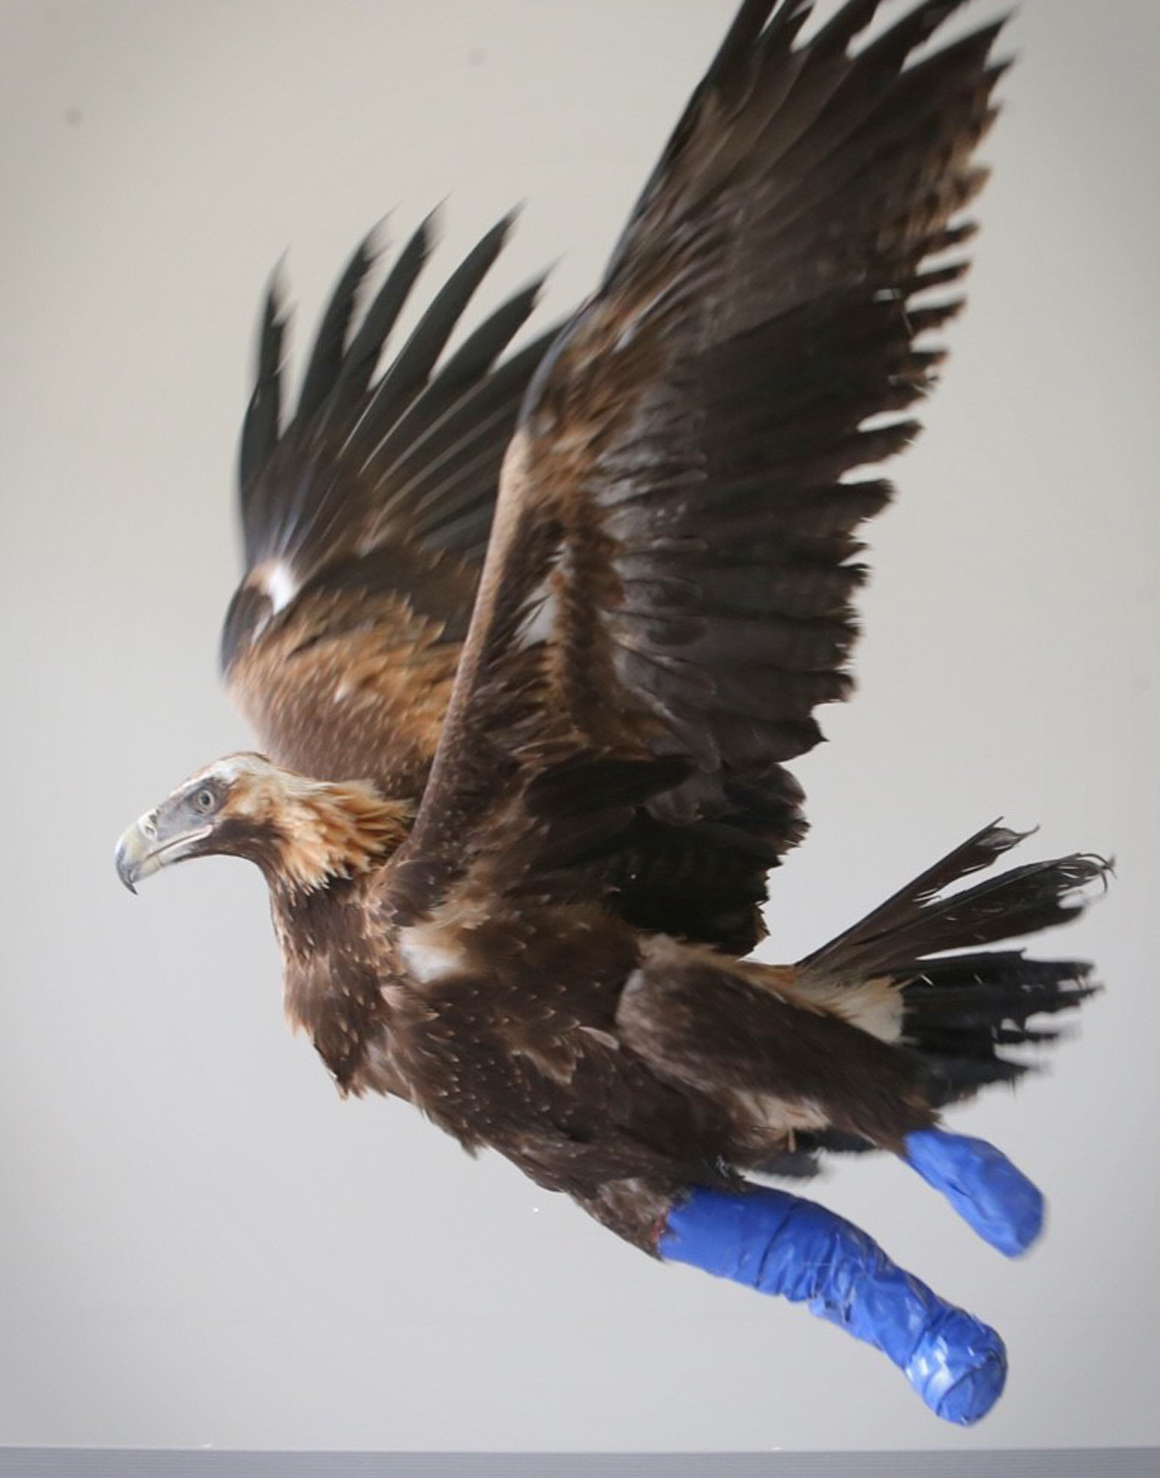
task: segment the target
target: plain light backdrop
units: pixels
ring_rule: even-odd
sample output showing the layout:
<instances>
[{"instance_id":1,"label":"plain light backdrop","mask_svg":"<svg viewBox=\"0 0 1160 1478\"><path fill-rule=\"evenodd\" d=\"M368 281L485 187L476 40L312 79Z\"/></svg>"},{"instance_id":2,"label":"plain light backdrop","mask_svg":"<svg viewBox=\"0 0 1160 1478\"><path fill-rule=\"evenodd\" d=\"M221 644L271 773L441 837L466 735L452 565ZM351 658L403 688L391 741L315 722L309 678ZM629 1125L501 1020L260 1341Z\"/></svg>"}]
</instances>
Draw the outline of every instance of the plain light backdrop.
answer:
<instances>
[{"instance_id":1,"label":"plain light backdrop","mask_svg":"<svg viewBox=\"0 0 1160 1478\"><path fill-rule=\"evenodd\" d=\"M790 1306L647 1260L492 1156L475 1162L399 1102L340 1103L308 1044L283 1029L278 965L259 874L229 859L173 870L130 899L114 878L111 847L122 828L194 767L253 741L216 684L216 633L238 569L231 482L260 290L284 252L301 343L353 242L386 211L396 243L442 199L445 241L425 289L513 202L527 202L515 239L481 297L479 311L556 261L540 322L566 310L592 285L633 197L731 16L732 0L3 0L0 10L0 446L3 842L0 1025L0 1442L381 1448L715 1449L1116 1445L1160 1442L1155 1352L1160 911L1157 685L1157 67L1160 9L1152 0L1026 0L1008 32L1020 62L1004 82L967 311L919 446L893 466L901 498L870 530L873 567L854 703L822 714L831 741L796 767L810 794L811 837L772 880L770 959L800 956L993 816L1042 829L1023 852L1114 851L1120 874L1103 902L1046 949L1096 958L1108 987L1041 1077L956 1115L956 1126L997 1140L1049 1193L1049 1235L1023 1263L999 1259L914 1177L889 1160L838 1163L813 1193L875 1233L898 1260L1003 1331L1013 1366L1006 1398L969 1434L936 1423L885 1360Z\"/></svg>"}]
</instances>

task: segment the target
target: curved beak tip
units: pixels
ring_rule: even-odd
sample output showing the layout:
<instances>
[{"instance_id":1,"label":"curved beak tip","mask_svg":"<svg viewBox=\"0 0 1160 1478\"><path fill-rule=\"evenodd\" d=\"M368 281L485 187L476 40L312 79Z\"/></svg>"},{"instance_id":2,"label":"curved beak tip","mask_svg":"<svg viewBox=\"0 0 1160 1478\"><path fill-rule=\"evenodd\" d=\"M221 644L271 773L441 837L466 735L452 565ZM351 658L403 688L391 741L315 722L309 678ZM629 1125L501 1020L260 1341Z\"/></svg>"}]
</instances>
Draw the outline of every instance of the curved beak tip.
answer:
<instances>
[{"instance_id":1,"label":"curved beak tip","mask_svg":"<svg viewBox=\"0 0 1160 1478\"><path fill-rule=\"evenodd\" d=\"M115 853L115 863L117 874L120 880L130 893L137 895L137 890L135 886L136 872L133 860L129 855L123 838L118 844Z\"/></svg>"},{"instance_id":2,"label":"curved beak tip","mask_svg":"<svg viewBox=\"0 0 1160 1478\"><path fill-rule=\"evenodd\" d=\"M209 835L212 828L208 826L190 831L179 820L175 823L162 817L159 825L158 811L148 813L126 830L117 845L115 853L115 866L120 880L131 893L137 893L136 884L166 866L195 854L192 850Z\"/></svg>"}]
</instances>

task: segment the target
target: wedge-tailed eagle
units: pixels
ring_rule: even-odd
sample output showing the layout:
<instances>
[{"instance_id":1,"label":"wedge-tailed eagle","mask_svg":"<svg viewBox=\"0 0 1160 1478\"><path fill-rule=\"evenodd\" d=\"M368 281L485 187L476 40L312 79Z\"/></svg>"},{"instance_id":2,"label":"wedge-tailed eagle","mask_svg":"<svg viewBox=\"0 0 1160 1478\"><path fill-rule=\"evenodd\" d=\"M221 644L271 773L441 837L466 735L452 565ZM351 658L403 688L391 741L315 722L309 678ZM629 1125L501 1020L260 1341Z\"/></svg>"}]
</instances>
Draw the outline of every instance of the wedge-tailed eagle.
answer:
<instances>
[{"instance_id":1,"label":"wedge-tailed eagle","mask_svg":"<svg viewBox=\"0 0 1160 1478\"><path fill-rule=\"evenodd\" d=\"M1003 1383L999 1336L894 1267L856 1227L746 1175L804 1172L828 1149L875 1148L903 1157L1004 1252L1022 1251L1040 1227L1039 1194L996 1150L938 1128L945 1106L1024 1070L1004 1049L1045 1039L1030 1019L1077 1005L1089 992L1088 965L988 947L1071 918L1106 864L1083 854L1020 866L954 891L1021 838L988 825L859 922L797 963L773 967L744 960L762 935L767 873L804 834L802 793L786 765L820 740L815 708L849 693L860 527L890 500L886 481L855 473L904 449L942 354L929 338L955 314L970 226L961 215L985 179L974 155L993 118L995 24L928 46L958 0L926 0L865 41L878 0L851 0L807 36L807 0L745 0L644 189L594 293L560 329L507 353L534 306L535 288L514 296L448 355L448 339L503 246L507 221L486 235L436 295L411 335L382 368L385 343L426 261L431 231L421 227L363 310L372 244L357 248L326 310L292 415L281 413L282 310L277 290L268 299L239 463L246 571L226 615L221 655L227 686L259 735L265 754L238 753L200 770L124 834L116 863L127 886L177 860L223 853L253 860L268 880L291 1021L308 1032L341 1092L397 1094L473 1150L490 1146L648 1253L681 1259L799 1299L884 1348L938 1413L962 1422L983 1414Z\"/></svg>"}]
</instances>

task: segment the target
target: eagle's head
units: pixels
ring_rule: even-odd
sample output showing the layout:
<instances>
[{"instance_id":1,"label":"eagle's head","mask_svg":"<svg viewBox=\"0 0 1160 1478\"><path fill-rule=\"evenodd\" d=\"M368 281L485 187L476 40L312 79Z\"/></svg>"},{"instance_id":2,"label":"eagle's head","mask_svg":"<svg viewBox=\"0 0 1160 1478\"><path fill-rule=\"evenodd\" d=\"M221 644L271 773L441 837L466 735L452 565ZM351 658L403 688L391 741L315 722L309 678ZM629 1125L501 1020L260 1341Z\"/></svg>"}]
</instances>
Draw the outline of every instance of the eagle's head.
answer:
<instances>
[{"instance_id":1,"label":"eagle's head","mask_svg":"<svg viewBox=\"0 0 1160 1478\"><path fill-rule=\"evenodd\" d=\"M369 781L334 783L313 780L276 766L259 754L242 753L229 756L194 774L125 832L115 850L118 876L132 892L137 882L167 865L194 857L216 854L237 855L259 864L274 889L289 893L313 891L335 878L356 876L383 861L406 837L409 804L385 799Z\"/></svg>"}]
</instances>

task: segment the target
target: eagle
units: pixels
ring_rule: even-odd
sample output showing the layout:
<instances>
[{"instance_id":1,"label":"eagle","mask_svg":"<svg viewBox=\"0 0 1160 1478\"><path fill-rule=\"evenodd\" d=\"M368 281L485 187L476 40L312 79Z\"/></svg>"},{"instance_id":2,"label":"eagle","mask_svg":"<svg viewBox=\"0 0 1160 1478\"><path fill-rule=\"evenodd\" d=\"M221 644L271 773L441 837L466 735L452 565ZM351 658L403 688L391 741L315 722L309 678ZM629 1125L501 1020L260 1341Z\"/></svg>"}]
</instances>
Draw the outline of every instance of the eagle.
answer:
<instances>
[{"instance_id":1,"label":"eagle","mask_svg":"<svg viewBox=\"0 0 1160 1478\"><path fill-rule=\"evenodd\" d=\"M756 964L768 874L804 835L803 793L787 766L822 738L814 710L849 693L862 524L886 507L893 490L874 470L916 436L912 408L932 387L944 350L930 338L957 313L971 224L962 214L986 179L975 152L995 116L997 22L950 41L931 40L962 0L926 0L866 40L879 0L850 0L812 30L808 0L744 0L635 205L596 290L568 320L514 351L541 284L514 295L448 352L472 297L502 252L511 218L489 231L433 297L397 353L385 349L433 247L427 220L370 293L377 237L355 250L326 307L292 412L282 414L284 311L277 283L266 299L239 460L245 572L226 613L220 654L226 685L263 745L202 768L123 834L115 863L127 887L174 862L221 853L251 860L267 878L290 1023L308 1033L341 1093L402 1097L473 1152L491 1147L640 1249L799 1299L887 1352L938 1415L973 1422L999 1395L1005 1364L999 1335L897 1268L858 1227L762 1179L808 1175L828 1151L890 1151L936 1186L983 1237L1011 1255L1031 1244L1043 1219L1040 1194L995 1148L941 1128L945 1108L1028 1068L1006 1049L1051 1040L1039 1018L1077 1006L1094 990L1086 962L1031 958L1008 942L1075 917L1108 864L1080 853L963 879L996 863L1022 836L998 823L985 826L851 927L791 965Z\"/></svg>"}]
</instances>

